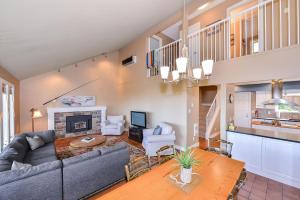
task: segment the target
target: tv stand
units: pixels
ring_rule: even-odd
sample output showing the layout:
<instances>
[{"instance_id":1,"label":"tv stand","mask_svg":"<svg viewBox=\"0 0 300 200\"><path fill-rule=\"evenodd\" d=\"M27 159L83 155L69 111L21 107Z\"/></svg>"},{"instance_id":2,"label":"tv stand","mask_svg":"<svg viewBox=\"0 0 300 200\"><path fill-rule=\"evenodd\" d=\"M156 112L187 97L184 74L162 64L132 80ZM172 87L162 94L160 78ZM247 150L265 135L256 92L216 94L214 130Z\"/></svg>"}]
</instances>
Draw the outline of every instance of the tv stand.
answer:
<instances>
[{"instance_id":1,"label":"tv stand","mask_svg":"<svg viewBox=\"0 0 300 200\"><path fill-rule=\"evenodd\" d=\"M142 143L143 139L143 129L145 128L137 127L131 126L133 127L129 127L129 139L131 139L140 143Z\"/></svg>"}]
</instances>

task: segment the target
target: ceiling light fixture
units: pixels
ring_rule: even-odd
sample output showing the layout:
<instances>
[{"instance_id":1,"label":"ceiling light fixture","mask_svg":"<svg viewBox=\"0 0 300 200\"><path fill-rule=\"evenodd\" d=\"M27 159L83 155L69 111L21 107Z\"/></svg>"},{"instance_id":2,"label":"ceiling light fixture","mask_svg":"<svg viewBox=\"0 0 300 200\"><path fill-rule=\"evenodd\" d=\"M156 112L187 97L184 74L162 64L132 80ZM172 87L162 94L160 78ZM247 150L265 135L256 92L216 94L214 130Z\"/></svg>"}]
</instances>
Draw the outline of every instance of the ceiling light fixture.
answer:
<instances>
[{"instance_id":1,"label":"ceiling light fixture","mask_svg":"<svg viewBox=\"0 0 300 200\"><path fill-rule=\"evenodd\" d=\"M183 0L184 5L183 8L183 21L182 40L183 44L182 45L181 56L176 59L176 63L177 69L171 72L172 76L172 80L169 81L169 77L170 67L165 65L160 67L160 72L162 80L166 83L176 83L182 80L186 80L199 82L202 78L202 71L204 75L207 80L212 74L214 62L213 60L206 60L202 61L202 69L201 66L196 67L192 67L189 63L189 56L188 54L189 50L187 44L188 38L187 33L188 35L188 25L186 9L186 0ZM207 3L198 8L198 9L202 8L203 9L209 4Z\"/></svg>"},{"instance_id":2,"label":"ceiling light fixture","mask_svg":"<svg viewBox=\"0 0 300 200\"><path fill-rule=\"evenodd\" d=\"M208 6L209 2L206 3L198 7L198 10L202 10L206 8Z\"/></svg>"}]
</instances>

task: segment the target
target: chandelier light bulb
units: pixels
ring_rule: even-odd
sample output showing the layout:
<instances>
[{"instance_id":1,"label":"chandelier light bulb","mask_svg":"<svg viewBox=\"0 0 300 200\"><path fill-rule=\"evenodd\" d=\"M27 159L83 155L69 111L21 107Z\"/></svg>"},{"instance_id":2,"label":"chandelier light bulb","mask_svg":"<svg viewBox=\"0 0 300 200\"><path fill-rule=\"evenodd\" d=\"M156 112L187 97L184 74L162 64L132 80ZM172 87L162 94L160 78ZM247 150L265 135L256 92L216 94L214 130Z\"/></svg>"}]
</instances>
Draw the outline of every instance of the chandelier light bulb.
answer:
<instances>
[{"instance_id":1,"label":"chandelier light bulb","mask_svg":"<svg viewBox=\"0 0 300 200\"><path fill-rule=\"evenodd\" d=\"M188 60L188 58L186 57L180 57L176 59L176 63L177 67L179 73L186 73L187 66Z\"/></svg>"},{"instance_id":2,"label":"chandelier light bulb","mask_svg":"<svg viewBox=\"0 0 300 200\"><path fill-rule=\"evenodd\" d=\"M200 67L198 68L194 68L193 71L193 78L197 80L200 80L201 78L202 73L202 69Z\"/></svg>"},{"instance_id":3,"label":"chandelier light bulb","mask_svg":"<svg viewBox=\"0 0 300 200\"><path fill-rule=\"evenodd\" d=\"M161 78L164 80L167 80L168 78L170 67L166 66L161 66L163 67L160 67Z\"/></svg>"},{"instance_id":4,"label":"chandelier light bulb","mask_svg":"<svg viewBox=\"0 0 300 200\"><path fill-rule=\"evenodd\" d=\"M203 72L205 76L211 76L212 74L214 61L212 60L204 60L202 63Z\"/></svg>"},{"instance_id":5,"label":"chandelier light bulb","mask_svg":"<svg viewBox=\"0 0 300 200\"><path fill-rule=\"evenodd\" d=\"M172 75L173 81L175 81L179 80L179 74L178 70L174 70L173 72L172 70Z\"/></svg>"}]
</instances>

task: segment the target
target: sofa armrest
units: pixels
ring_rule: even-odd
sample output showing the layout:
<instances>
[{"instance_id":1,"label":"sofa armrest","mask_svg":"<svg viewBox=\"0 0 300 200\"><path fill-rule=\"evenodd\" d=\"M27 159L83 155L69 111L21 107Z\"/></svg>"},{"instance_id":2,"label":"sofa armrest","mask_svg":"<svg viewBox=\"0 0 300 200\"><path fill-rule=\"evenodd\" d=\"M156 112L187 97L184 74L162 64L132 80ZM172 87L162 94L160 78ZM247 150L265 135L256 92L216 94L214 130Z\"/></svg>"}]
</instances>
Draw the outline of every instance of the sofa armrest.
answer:
<instances>
[{"instance_id":1,"label":"sofa armrest","mask_svg":"<svg viewBox=\"0 0 300 200\"><path fill-rule=\"evenodd\" d=\"M169 134L171 135L152 135L147 137L147 142L151 143L160 142L175 141L176 139L175 135L173 134Z\"/></svg>"},{"instance_id":2,"label":"sofa armrest","mask_svg":"<svg viewBox=\"0 0 300 200\"><path fill-rule=\"evenodd\" d=\"M99 151L95 150L93 151L91 151L83 154L68 158L62 160L63 164L64 167L70 165L81 162L100 156L100 155Z\"/></svg>"},{"instance_id":3,"label":"sofa armrest","mask_svg":"<svg viewBox=\"0 0 300 200\"><path fill-rule=\"evenodd\" d=\"M47 162L40 165L30 167L25 169L19 170L13 170L5 171L0 173L0 186L6 184L20 180L25 179L25 178L34 176L61 168L62 166L62 164L60 160L56 160L58 161Z\"/></svg>"},{"instance_id":4,"label":"sofa armrest","mask_svg":"<svg viewBox=\"0 0 300 200\"><path fill-rule=\"evenodd\" d=\"M98 149L102 156L103 155L108 154L112 152L118 151L119 150L128 148L128 146L126 142L121 142L113 146L103 147L101 147Z\"/></svg>"}]
</instances>

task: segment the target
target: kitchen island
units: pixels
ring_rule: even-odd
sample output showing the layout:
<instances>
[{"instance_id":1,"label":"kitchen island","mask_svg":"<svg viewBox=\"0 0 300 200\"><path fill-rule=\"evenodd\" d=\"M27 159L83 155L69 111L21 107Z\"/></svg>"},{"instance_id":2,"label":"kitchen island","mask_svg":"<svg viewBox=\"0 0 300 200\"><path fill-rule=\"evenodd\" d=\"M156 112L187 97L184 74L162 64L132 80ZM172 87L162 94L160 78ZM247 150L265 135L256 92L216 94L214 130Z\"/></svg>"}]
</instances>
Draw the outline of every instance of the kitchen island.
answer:
<instances>
[{"instance_id":1,"label":"kitchen island","mask_svg":"<svg viewBox=\"0 0 300 200\"><path fill-rule=\"evenodd\" d=\"M233 143L232 156L235 159L243 161L246 163L246 169L249 171L269 178L295 187L300 188L300 134L274 131L262 130L251 128L246 128L238 127L233 131L227 131L227 140Z\"/></svg>"}]
</instances>

